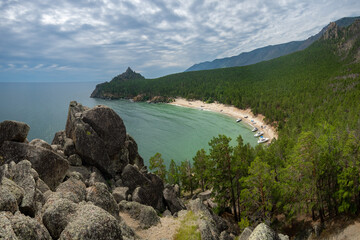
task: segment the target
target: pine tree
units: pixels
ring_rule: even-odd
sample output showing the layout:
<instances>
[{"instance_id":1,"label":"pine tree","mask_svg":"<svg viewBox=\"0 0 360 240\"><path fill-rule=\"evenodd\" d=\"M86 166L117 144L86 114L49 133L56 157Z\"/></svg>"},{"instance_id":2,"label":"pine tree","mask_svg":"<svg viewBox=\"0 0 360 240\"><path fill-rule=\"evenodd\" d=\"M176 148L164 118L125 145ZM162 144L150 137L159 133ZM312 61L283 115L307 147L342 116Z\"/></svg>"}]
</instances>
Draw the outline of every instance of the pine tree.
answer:
<instances>
[{"instance_id":1,"label":"pine tree","mask_svg":"<svg viewBox=\"0 0 360 240\"><path fill-rule=\"evenodd\" d=\"M162 157L160 153L156 153L154 156L149 159L149 169L154 172L153 173L157 175L164 181L165 181L166 173L166 167L164 164L164 160Z\"/></svg>"}]
</instances>

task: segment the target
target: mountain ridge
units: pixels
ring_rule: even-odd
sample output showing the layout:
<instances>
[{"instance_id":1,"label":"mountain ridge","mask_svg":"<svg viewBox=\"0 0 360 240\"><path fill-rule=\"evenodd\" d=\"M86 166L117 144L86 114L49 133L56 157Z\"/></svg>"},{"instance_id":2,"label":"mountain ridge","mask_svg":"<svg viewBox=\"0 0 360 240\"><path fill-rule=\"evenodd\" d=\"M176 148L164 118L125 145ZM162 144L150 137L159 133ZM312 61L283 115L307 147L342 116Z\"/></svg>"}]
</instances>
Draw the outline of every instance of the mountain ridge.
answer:
<instances>
[{"instance_id":1,"label":"mountain ridge","mask_svg":"<svg viewBox=\"0 0 360 240\"><path fill-rule=\"evenodd\" d=\"M207 61L195 64L189 68L184 71L187 72L192 71L207 70L212 69L229 67L244 66L254 64L262 61L266 61L298 51L303 50L310 46L314 42L319 39L326 30L330 24L328 24L317 34L312 36L305 40L301 41L293 41L286 43L271 45L255 49L249 52L243 52L238 55L219 59L216 59L212 61ZM356 19L360 19L360 16L356 17L348 17L342 18L334 22L340 27L346 27L353 23Z\"/></svg>"}]
</instances>

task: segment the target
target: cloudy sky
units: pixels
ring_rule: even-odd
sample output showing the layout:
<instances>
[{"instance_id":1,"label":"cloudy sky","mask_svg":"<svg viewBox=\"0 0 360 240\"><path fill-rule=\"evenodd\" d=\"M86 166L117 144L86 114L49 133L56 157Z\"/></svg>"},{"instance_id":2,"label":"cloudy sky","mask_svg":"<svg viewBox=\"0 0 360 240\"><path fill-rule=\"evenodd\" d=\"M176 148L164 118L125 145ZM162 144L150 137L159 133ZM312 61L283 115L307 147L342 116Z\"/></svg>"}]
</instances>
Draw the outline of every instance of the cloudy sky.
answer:
<instances>
[{"instance_id":1,"label":"cloudy sky","mask_svg":"<svg viewBox=\"0 0 360 240\"><path fill-rule=\"evenodd\" d=\"M61 0L57 1L47 0L0 0L0 82L57 81L106 81L130 67L148 78L152 78L183 71L195 63L235 55L271 44L277 44L297 40L303 40L317 33L328 23L343 17L360 15L360 0L354 0L216 0Z\"/></svg>"}]
</instances>

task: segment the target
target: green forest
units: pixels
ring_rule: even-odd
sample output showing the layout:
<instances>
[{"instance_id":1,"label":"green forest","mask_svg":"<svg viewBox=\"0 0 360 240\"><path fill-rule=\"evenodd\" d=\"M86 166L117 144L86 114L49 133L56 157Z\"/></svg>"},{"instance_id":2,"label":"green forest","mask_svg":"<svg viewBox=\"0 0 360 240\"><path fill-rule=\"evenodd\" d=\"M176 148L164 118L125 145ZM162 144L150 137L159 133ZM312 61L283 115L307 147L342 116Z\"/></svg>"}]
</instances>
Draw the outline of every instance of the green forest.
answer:
<instances>
[{"instance_id":1,"label":"green forest","mask_svg":"<svg viewBox=\"0 0 360 240\"><path fill-rule=\"evenodd\" d=\"M112 81L101 85L98 89L100 93L108 93L125 98L131 98L143 93L146 99L158 96L197 99L209 102L215 101L236 106L241 109L250 108L256 114L260 113L265 115L267 123L276 127L280 137L267 147L259 146L255 148L244 144L240 136L237 140L239 144L232 148L229 144L230 138L222 135L214 137L209 143L210 151L199 150L192 162L184 162L177 166L173 160L168 170L162 167L160 154L155 155L150 161L150 168L170 183L178 183L184 191L192 191L197 188L212 189L220 213L230 208L235 220L245 225L267 220L275 225L280 215L286 216L284 221L290 223L298 216L306 215L323 222L343 214L350 215L358 215L360 210L360 65L360 20L346 28L333 26L327 30L321 38L306 49L286 56L249 66L181 73L170 75L155 79L136 79L129 81Z\"/></svg>"}]
</instances>

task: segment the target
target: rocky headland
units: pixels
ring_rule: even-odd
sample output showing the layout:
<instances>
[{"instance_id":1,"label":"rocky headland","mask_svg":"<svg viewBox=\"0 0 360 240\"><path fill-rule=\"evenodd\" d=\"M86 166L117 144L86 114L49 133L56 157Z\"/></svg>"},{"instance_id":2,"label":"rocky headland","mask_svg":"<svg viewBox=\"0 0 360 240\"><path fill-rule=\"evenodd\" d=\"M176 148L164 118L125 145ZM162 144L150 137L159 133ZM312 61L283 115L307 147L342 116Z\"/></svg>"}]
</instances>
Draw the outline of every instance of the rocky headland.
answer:
<instances>
[{"instance_id":1,"label":"rocky headland","mask_svg":"<svg viewBox=\"0 0 360 240\"><path fill-rule=\"evenodd\" d=\"M179 188L166 184L157 176L148 171L138 151L136 142L127 132L122 119L110 108L100 105L90 109L76 102L70 102L65 130L56 133L51 145L40 139L35 139L30 142L26 139L30 128L26 123L11 121L0 122L0 239L142 239L136 232L143 229L151 232L152 227L162 225L163 217L182 220L189 211L196 213L197 218L196 224L202 239L234 239L236 232L232 230L231 224L217 215L205 204L208 199L201 194L189 201L186 206L179 197ZM138 228L131 228L121 216L129 216L138 223ZM267 227L263 227L272 237L267 239L278 239L278 235ZM265 239L251 235L258 234L256 228L252 234L248 234L249 239ZM145 239L157 239L148 233ZM171 234L167 239L173 239Z\"/></svg>"}]
</instances>

